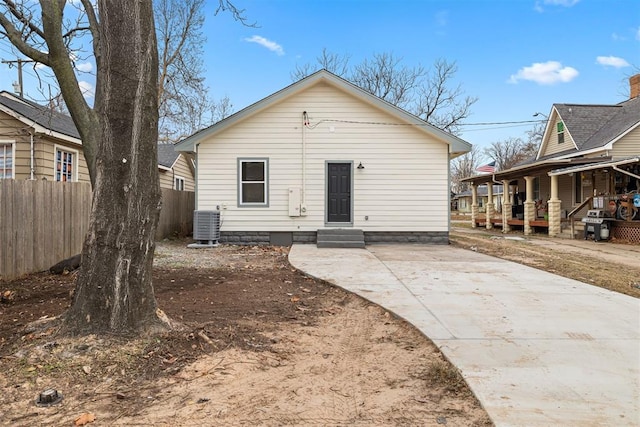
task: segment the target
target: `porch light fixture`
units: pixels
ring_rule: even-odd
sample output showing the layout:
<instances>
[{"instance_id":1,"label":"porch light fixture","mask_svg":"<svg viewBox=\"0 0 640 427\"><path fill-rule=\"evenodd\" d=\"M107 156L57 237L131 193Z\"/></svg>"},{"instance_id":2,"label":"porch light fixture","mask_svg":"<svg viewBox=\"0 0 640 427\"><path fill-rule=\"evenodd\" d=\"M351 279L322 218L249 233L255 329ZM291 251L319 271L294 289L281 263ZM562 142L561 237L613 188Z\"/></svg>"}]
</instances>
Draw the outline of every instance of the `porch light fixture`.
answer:
<instances>
[{"instance_id":1,"label":"porch light fixture","mask_svg":"<svg viewBox=\"0 0 640 427\"><path fill-rule=\"evenodd\" d=\"M361 170L365 168L360 161L359 164L357 167L357 169Z\"/></svg>"}]
</instances>

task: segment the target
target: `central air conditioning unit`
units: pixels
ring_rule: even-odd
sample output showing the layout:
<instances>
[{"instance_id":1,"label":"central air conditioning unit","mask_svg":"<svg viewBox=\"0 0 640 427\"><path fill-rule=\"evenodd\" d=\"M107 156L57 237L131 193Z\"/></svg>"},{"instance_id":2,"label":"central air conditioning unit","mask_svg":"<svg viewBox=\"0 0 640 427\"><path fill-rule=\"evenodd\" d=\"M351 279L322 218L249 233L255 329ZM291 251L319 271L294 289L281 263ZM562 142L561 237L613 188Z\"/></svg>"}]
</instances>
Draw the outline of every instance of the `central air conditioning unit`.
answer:
<instances>
[{"instance_id":1,"label":"central air conditioning unit","mask_svg":"<svg viewBox=\"0 0 640 427\"><path fill-rule=\"evenodd\" d=\"M218 245L218 241L220 237L220 227L221 223L219 210L211 211L198 210L194 211L193 226L193 239L198 242L195 244L189 245L189 247L214 247Z\"/></svg>"}]
</instances>

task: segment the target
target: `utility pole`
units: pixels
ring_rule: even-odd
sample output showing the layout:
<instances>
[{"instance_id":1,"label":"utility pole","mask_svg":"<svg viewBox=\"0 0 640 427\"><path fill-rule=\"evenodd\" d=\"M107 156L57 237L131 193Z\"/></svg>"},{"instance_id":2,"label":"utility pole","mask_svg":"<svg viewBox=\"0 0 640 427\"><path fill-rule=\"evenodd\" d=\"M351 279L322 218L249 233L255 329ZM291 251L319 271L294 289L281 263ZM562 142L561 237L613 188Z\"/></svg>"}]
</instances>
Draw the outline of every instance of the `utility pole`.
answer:
<instances>
[{"instance_id":1,"label":"utility pole","mask_svg":"<svg viewBox=\"0 0 640 427\"><path fill-rule=\"evenodd\" d=\"M20 97L23 97L23 78L22 67L24 63L36 62L32 60L16 59L18 60L2 60L2 63L7 64L8 64L10 68L15 64L17 64L18 74L18 79L19 93ZM15 88L14 86L14 90L15 92Z\"/></svg>"}]
</instances>

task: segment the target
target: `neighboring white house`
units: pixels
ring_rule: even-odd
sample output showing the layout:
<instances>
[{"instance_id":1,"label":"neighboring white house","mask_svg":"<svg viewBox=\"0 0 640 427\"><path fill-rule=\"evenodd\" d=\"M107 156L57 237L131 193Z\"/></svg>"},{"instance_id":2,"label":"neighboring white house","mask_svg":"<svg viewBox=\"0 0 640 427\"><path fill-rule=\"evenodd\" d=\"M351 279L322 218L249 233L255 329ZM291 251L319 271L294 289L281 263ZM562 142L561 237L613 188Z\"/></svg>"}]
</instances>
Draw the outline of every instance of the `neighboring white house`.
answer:
<instances>
[{"instance_id":1,"label":"neighboring white house","mask_svg":"<svg viewBox=\"0 0 640 427\"><path fill-rule=\"evenodd\" d=\"M448 243L450 198L449 161L471 149L470 144L376 97L335 75L322 70L189 137L176 145L176 150L196 153L196 210L221 210L221 241L246 243L293 242L315 242L317 231L327 229L362 229L366 243L390 241Z\"/></svg>"}]
</instances>

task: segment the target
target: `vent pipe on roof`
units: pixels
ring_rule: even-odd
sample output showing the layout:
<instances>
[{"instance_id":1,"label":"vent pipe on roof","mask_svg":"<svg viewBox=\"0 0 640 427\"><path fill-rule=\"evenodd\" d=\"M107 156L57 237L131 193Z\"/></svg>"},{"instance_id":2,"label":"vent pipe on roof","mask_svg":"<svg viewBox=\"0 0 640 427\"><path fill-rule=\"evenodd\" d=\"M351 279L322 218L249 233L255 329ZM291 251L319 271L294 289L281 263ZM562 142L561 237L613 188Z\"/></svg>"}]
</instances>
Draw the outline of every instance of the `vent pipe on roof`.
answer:
<instances>
[{"instance_id":1,"label":"vent pipe on roof","mask_svg":"<svg viewBox=\"0 0 640 427\"><path fill-rule=\"evenodd\" d=\"M635 74L637 75L632 76L629 78L630 90L630 99L636 98L636 97L640 96L640 74Z\"/></svg>"}]
</instances>

